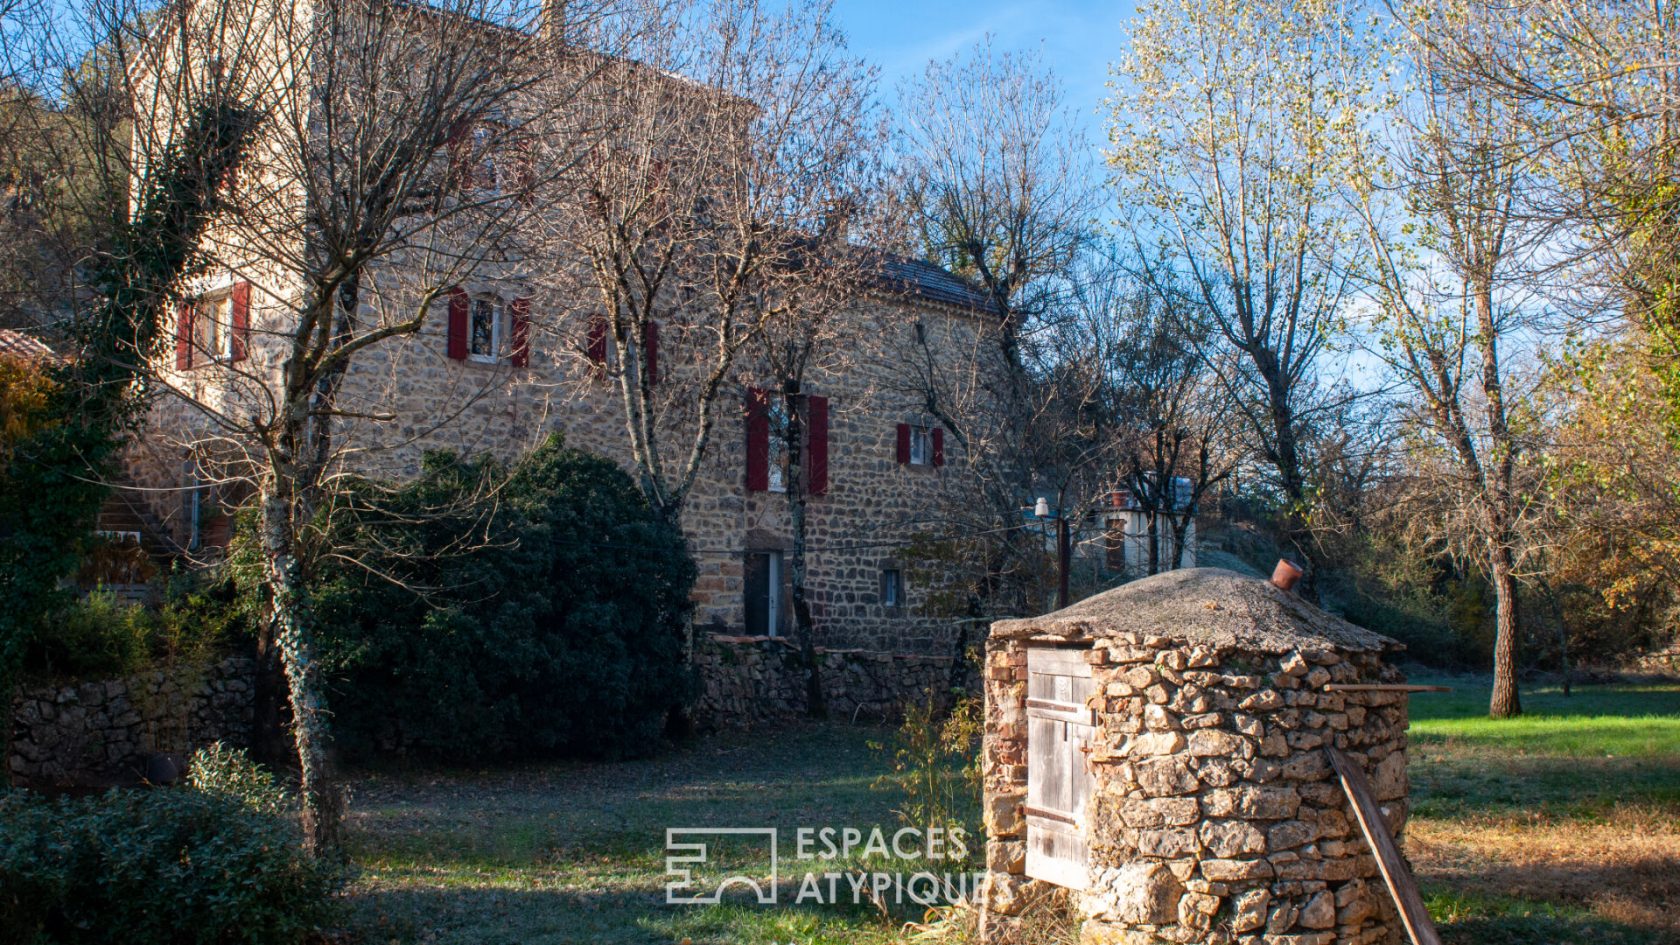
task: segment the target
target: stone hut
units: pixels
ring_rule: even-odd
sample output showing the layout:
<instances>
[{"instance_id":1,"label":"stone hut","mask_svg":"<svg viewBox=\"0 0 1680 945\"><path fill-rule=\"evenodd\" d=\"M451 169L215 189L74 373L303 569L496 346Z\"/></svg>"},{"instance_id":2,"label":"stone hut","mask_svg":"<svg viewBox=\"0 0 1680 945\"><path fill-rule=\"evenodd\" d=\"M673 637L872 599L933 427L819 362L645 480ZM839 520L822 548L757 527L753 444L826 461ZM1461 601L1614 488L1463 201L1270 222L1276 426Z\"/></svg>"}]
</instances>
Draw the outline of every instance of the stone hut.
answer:
<instances>
[{"instance_id":1,"label":"stone hut","mask_svg":"<svg viewBox=\"0 0 1680 945\"><path fill-rule=\"evenodd\" d=\"M1023 940L1023 914L1059 886L1070 891L1086 943L1204 943L1208 945L1314 945L1404 942L1403 926L1325 747L1362 768L1397 840L1406 818L1406 699L1399 670L1384 659L1401 645L1328 614L1267 582L1216 568L1161 573L1041 617L997 622L986 645L984 767L987 875L980 897L982 940L995 945Z\"/></svg>"}]
</instances>

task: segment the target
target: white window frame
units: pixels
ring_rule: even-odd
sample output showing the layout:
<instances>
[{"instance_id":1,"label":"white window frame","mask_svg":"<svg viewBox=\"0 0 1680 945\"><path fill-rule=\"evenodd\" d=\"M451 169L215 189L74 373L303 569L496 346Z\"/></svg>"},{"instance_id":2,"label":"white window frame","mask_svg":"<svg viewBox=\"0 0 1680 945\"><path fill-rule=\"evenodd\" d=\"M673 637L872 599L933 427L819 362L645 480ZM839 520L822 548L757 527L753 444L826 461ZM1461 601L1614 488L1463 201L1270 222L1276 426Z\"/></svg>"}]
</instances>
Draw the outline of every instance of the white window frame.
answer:
<instances>
[{"instance_id":1,"label":"white window frame","mask_svg":"<svg viewBox=\"0 0 1680 945\"><path fill-rule=\"evenodd\" d=\"M233 356L233 314L232 285L199 294L193 302L193 344L201 348L210 361L231 361ZM200 325L208 325L208 344L199 345Z\"/></svg>"},{"instance_id":2,"label":"white window frame","mask_svg":"<svg viewBox=\"0 0 1680 945\"><path fill-rule=\"evenodd\" d=\"M910 465L929 466L933 465L933 455L932 428L913 424L910 427L910 448L909 461Z\"/></svg>"},{"instance_id":3,"label":"white window frame","mask_svg":"<svg viewBox=\"0 0 1680 945\"><path fill-rule=\"evenodd\" d=\"M499 297L492 295L477 295L469 298L467 333L468 359L478 363L494 364L503 361L504 343L504 324L506 320L505 306ZM489 354L482 354L474 350L477 334L475 329L480 304L489 305L491 326L490 349Z\"/></svg>"}]
</instances>

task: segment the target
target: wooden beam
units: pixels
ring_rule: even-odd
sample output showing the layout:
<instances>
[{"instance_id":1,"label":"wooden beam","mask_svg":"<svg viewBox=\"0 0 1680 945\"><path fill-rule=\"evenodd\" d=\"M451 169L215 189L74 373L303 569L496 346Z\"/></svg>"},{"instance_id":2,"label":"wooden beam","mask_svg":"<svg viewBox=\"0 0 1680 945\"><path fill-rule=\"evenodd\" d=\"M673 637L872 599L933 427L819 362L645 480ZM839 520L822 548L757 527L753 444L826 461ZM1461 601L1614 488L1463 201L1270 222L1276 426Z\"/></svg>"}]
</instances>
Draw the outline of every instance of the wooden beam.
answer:
<instances>
[{"instance_id":1,"label":"wooden beam","mask_svg":"<svg viewBox=\"0 0 1680 945\"><path fill-rule=\"evenodd\" d=\"M1384 692L1452 692L1450 687L1434 685L1388 684L1339 684L1331 683L1324 686L1324 691L1331 692L1371 691Z\"/></svg>"},{"instance_id":2,"label":"wooden beam","mask_svg":"<svg viewBox=\"0 0 1680 945\"><path fill-rule=\"evenodd\" d=\"M1364 772L1333 746L1327 745L1324 749L1338 775L1369 845L1376 856L1379 869L1398 907L1403 922L1414 945L1441 945L1440 938L1424 905L1412 874L1396 845Z\"/></svg>"}]
</instances>

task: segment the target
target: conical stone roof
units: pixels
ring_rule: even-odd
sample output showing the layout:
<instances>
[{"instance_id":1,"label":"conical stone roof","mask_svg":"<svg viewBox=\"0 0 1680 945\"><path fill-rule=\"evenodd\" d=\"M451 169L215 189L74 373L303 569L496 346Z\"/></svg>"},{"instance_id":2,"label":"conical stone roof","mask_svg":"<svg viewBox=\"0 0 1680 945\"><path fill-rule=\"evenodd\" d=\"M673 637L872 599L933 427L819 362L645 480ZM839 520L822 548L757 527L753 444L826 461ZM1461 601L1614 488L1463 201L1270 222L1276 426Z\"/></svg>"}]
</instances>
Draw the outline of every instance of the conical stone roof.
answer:
<instances>
[{"instance_id":1,"label":"conical stone roof","mask_svg":"<svg viewBox=\"0 0 1680 945\"><path fill-rule=\"evenodd\" d=\"M1398 642L1348 622L1262 580L1215 567L1176 570L1137 580L1043 616L997 621L991 630L994 638L1044 637L1087 640L1127 636L1164 638L1180 645L1276 654L1298 651L1378 652L1404 648Z\"/></svg>"}]
</instances>

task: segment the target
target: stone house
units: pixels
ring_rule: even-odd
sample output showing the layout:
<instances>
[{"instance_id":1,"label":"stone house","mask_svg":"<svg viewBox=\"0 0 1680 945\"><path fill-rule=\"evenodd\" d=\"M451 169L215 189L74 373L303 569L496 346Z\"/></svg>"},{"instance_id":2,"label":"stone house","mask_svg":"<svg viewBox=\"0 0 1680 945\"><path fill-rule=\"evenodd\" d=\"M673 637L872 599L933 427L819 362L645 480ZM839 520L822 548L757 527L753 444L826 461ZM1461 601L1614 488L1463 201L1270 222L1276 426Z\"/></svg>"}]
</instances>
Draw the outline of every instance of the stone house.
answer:
<instances>
[{"instance_id":1,"label":"stone house","mask_svg":"<svg viewBox=\"0 0 1680 945\"><path fill-rule=\"evenodd\" d=\"M1178 541L1178 529L1183 528L1181 568L1196 568L1197 537L1194 516L1188 511L1192 485L1186 477L1175 477L1171 494L1173 509L1149 512L1130 489L1120 488L1110 493L1098 513L1103 522L1103 571L1128 578L1146 576L1149 572L1150 519L1154 518L1159 570L1170 570Z\"/></svg>"},{"instance_id":2,"label":"stone house","mask_svg":"<svg viewBox=\"0 0 1680 945\"><path fill-rule=\"evenodd\" d=\"M928 397L908 379L910 367L933 351L965 377L988 371L992 351L982 297L950 272L913 260L878 254L872 282L848 310L855 323L853 356L819 361L805 381L812 417L806 445L810 471L808 589L821 647L948 657L957 638L949 623L923 611L924 593L904 552L914 538L933 527L932 508L971 487L969 459L925 409ZM345 471L390 478L414 475L427 451L442 449L514 459L556 430L571 444L631 465L625 422L598 316L584 300L558 296L532 273L561 261L528 258L482 266L437 297L419 332L365 349L343 380ZM218 226L211 234L216 264L193 280L159 378L189 398L160 397L145 435L129 453L129 474L155 528L183 551L198 551L226 541L228 511L242 501L237 456L219 434L212 414L257 409L277 386L286 328L296 316L301 280L228 227ZM733 379L699 479L686 504L682 521L699 568L696 622L719 636L779 637L791 634L788 564L791 534L770 380L749 358ZM304 216L301 197L269 142L257 141L235 184L263 218L280 230ZM705 320L703 311L690 324L658 324L640 341L660 384L679 392ZM363 307L414 305L422 259L387 259L363 285ZM305 63L269 74L282 99L305 99L284 86L304 82ZM183 57L160 54L151 68L162 77Z\"/></svg>"}]
</instances>

